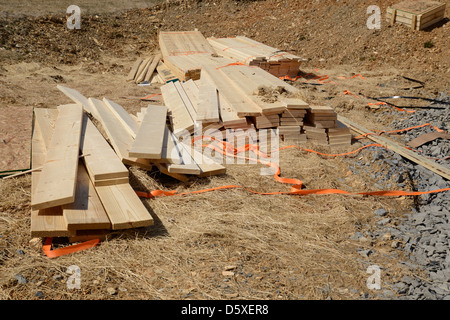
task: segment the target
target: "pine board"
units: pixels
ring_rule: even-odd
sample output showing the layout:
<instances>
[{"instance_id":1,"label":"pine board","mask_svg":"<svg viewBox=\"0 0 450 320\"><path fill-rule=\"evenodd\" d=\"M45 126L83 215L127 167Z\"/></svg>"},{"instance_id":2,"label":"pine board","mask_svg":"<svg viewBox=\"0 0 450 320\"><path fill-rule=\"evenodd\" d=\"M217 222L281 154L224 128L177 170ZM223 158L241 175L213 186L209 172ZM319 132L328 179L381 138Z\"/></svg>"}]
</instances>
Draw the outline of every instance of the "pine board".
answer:
<instances>
[{"instance_id":1,"label":"pine board","mask_svg":"<svg viewBox=\"0 0 450 320\"><path fill-rule=\"evenodd\" d=\"M162 155L162 150L164 138L164 132L166 127L167 107L165 106L153 106L147 108L145 114L137 132L136 137L129 152L130 156L138 158L155 159L161 159Z\"/></svg>"},{"instance_id":2,"label":"pine board","mask_svg":"<svg viewBox=\"0 0 450 320\"><path fill-rule=\"evenodd\" d=\"M86 169L80 160L78 168L78 174L77 178L75 199L74 203L62 206L63 214L69 230L107 229L110 229L110 221L90 179Z\"/></svg>"},{"instance_id":3,"label":"pine board","mask_svg":"<svg viewBox=\"0 0 450 320\"><path fill-rule=\"evenodd\" d=\"M152 217L135 192L129 184L117 184L119 185L101 186L94 187L108 215L113 230L133 228L143 227L153 225L154 222Z\"/></svg>"},{"instance_id":4,"label":"pine board","mask_svg":"<svg viewBox=\"0 0 450 320\"><path fill-rule=\"evenodd\" d=\"M59 112L58 117L56 121L54 133L49 147L47 151L47 155L38 184L36 187L31 205L33 209L42 209L74 202L79 153L80 139L82 124L83 108L77 104L58 106Z\"/></svg>"},{"instance_id":5,"label":"pine board","mask_svg":"<svg viewBox=\"0 0 450 320\"><path fill-rule=\"evenodd\" d=\"M85 165L91 179L95 183L99 181L121 178L125 178L128 180L129 173L128 170L108 143L89 118L84 114L83 121L83 128L81 136L80 149L82 152Z\"/></svg>"},{"instance_id":6,"label":"pine board","mask_svg":"<svg viewBox=\"0 0 450 320\"><path fill-rule=\"evenodd\" d=\"M68 230L67 223L63 216L61 205L47 209L35 210L31 209L31 227L30 229L32 237L63 237L73 235L73 232ZM33 130L32 143L32 168L38 168L44 165L46 157L46 150L45 143L41 134L41 131L38 125L35 125ZM45 122L55 122L58 114L57 110L52 109L57 112L46 113L35 112L35 117L36 123L38 123L37 119L40 117L46 117L50 118ZM31 190L32 198L41 175L41 171L35 171L31 173ZM44 120L38 122L44 124ZM53 131L52 127L49 131Z\"/></svg>"},{"instance_id":7,"label":"pine board","mask_svg":"<svg viewBox=\"0 0 450 320\"><path fill-rule=\"evenodd\" d=\"M137 130L138 130L138 124L122 106L104 97L103 101L105 104L116 117L119 122L120 122L133 138L135 138Z\"/></svg>"}]
</instances>

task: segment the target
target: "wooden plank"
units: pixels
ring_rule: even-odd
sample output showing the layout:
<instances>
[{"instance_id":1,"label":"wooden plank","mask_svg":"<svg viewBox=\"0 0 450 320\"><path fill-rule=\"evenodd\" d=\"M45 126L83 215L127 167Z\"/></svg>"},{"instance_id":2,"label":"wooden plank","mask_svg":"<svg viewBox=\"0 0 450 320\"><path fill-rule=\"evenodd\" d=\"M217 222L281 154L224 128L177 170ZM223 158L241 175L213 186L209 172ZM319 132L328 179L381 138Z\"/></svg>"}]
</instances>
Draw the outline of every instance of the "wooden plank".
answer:
<instances>
[{"instance_id":1,"label":"wooden plank","mask_svg":"<svg viewBox=\"0 0 450 320\"><path fill-rule=\"evenodd\" d=\"M66 220L64 219L61 206L58 206L45 209L37 210L31 209L31 237L63 237L73 235L73 231L69 231ZM46 151L45 144L42 137L39 126L35 125L33 130L32 143L32 168L37 168L44 165L46 157ZM41 175L41 171L34 171L31 175L31 196L33 201L33 195ZM42 117L55 117L47 122L56 122L58 112L45 114L46 113L35 113L35 119ZM43 123L41 120L39 123ZM51 127L50 130L54 130Z\"/></svg>"},{"instance_id":2,"label":"wooden plank","mask_svg":"<svg viewBox=\"0 0 450 320\"><path fill-rule=\"evenodd\" d=\"M119 158L122 162L129 157L128 150L133 141L132 137L128 130L126 130L124 126L118 125L116 117L106 105L103 101L93 98L89 98L89 103L95 108L99 115L99 120L109 139L111 144Z\"/></svg>"},{"instance_id":3,"label":"wooden plank","mask_svg":"<svg viewBox=\"0 0 450 320\"><path fill-rule=\"evenodd\" d=\"M129 178L127 177L123 177L121 178L117 178L100 180L93 182L94 186L105 186L119 184L125 183L129 183Z\"/></svg>"},{"instance_id":4,"label":"wooden plank","mask_svg":"<svg viewBox=\"0 0 450 320\"><path fill-rule=\"evenodd\" d=\"M252 100L253 92L249 96L248 92L245 92L235 84L236 78L230 78L228 72L222 72L222 69L213 68L208 66L202 69L202 77L204 76L215 85L217 89L230 106L233 108L239 117L252 116L256 116L261 115L262 111L261 107ZM228 69L228 67L223 69Z\"/></svg>"},{"instance_id":5,"label":"wooden plank","mask_svg":"<svg viewBox=\"0 0 450 320\"><path fill-rule=\"evenodd\" d=\"M384 137L373 135L367 135L367 139L368 138L395 152L408 159L422 166L447 179L450 179L450 170L439 164L434 161L427 159L412 151L407 149L403 146L399 144ZM349 127L354 131L360 134L372 133L371 131L361 126L342 116L338 116L338 120Z\"/></svg>"},{"instance_id":6,"label":"wooden plank","mask_svg":"<svg viewBox=\"0 0 450 320\"><path fill-rule=\"evenodd\" d=\"M171 134L176 147L180 152L182 160L182 164L172 164L168 165L168 171L171 173L188 174L192 174L197 175L201 174L201 169L195 161L191 154L191 146L179 141L172 132Z\"/></svg>"},{"instance_id":7,"label":"wooden plank","mask_svg":"<svg viewBox=\"0 0 450 320\"><path fill-rule=\"evenodd\" d=\"M179 81L178 81L174 83L174 85L178 92L183 102L185 107L189 113L192 120L194 121L196 118L196 111L192 103L184 89L184 88Z\"/></svg>"},{"instance_id":8,"label":"wooden plank","mask_svg":"<svg viewBox=\"0 0 450 320\"><path fill-rule=\"evenodd\" d=\"M192 105L195 112L195 115L197 115L197 108L199 96L199 89L197 85L194 80L191 79L186 81L181 84L187 96L191 102ZM192 119L195 120L196 118Z\"/></svg>"},{"instance_id":9,"label":"wooden plank","mask_svg":"<svg viewBox=\"0 0 450 320\"><path fill-rule=\"evenodd\" d=\"M136 137L136 133L139 127L137 123L124 108L120 105L106 98L103 98L103 101L105 104L116 117L117 119L131 135L134 139Z\"/></svg>"},{"instance_id":10,"label":"wooden plank","mask_svg":"<svg viewBox=\"0 0 450 320\"><path fill-rule=\"evenodd\" d=\"M196 121L207 123L210 122L219 122L220 120L219 111L218 96L216 87L206 78L202 78L200 81L197 107L197 114Z\"/></svg>"},{"instance_id":11,"label":"wooden plank","mask_svg":"<svg viewBox=\"0 0 450 320\"><path fill-rule=\"evenodd\" d=\"M169 172L168 169L165 164L160 163L156 163L155 165L158 169L160 172L173 178L182 182L186 182L188 181L188 177L186 175L182 174L174 173Z\"/></svg>"},{"instance_id":12,"label":"wooden plank","mask_svg":"<svg viewBox=\"0 0 450 320\"><path fill-rule=\"evenodd\" d=\"M129 174L128 170L120 159L108 143L89 118L85 115L83 119L83 126L80 145L80 149L84 157L84 162L91 178L94 183L104 180L123 178L128 178Z\"/></svg>"},{"instance_id":13,"label":"wooden plank","mask_svg":"<svg viewBox=\"0 0 450 320\"><path fill-rule=\"evenodd\" d=\"M109 229L111 226L109 219L90 179L86 169L80 160L78 167L78 171L75 200L72 204L62 205L63 215L67 223L68 229L73 230L104 229Z\"/></svg>"},{"instance_id":14,"label":"wooden plank","mask_svg":"<svg viewBox=\"0 0 450 320\"><path fill-rule=\"evenodd\" d=\"M154 222L152 217L135 192L129 184L118 184L120 185L100 186L94 187L106 211L113 230L133 228L143 227L153 225Z\"/></svg>"},{"instance_id":15,"label":"wooden plank","mask_svg":"<svg viewBox=\"0 0 450 320\"><path fill-rule=\"evenodd\" d=\"M141 58L137 58L137 59L133 65L127 77L126 81L134 81L135 77L136 77L137 71L139 67L143 61L143 59Z\"/></svg>"},{"instance_id":16,"label":"wooden plank","mask_svg":"<svg viewBox=\"0 0 450 320\"><path fill-rule=\"evenodd\" d=\"M154 57L151 63L148 68L144 81L150 81L150 80L156 69L156 67L159 63L162 57L161 53L157 53Z\"/></svg>"},{"instance_id":17,"label":"wooden plank","mask_svg":"<svg viewBox=\"0 0 450 320\"><path fill-rule=\"evenodd\" d=\"M172 126L173 132L176 136L186 130L190 132L194 130L194 122L189 112L186 108L184 102L180 96L173 82L169 82L161 87L161 90L166 107L167 106L169 114L169 118Z\"/></svg>"},{"instance_id":18,"label":"wooden plank","mask_svg":"<svg viewBox=\"0 0 450 320\"><path fill-rule=\"evenodd\" d=\"M152 106L147 109L141 124L137 132L136 137L130 149L129 154L131 157L151 159L161 159L164 136L164 132L166 127L167 107L165 106Z\"/></svg>"},{"instance_id":19,"label":"wooden plank","mask_svg":"<svg viewBox=\"0 0 450 320\"><path fill-rule=\"evenodd\" d=\"M82 105L85 111L91 114L95 117L99 116L95 113L96 111L92 107L87 98L78 91L74 89L68 88L57 84L57 88L76 103Z\"/></svg>"},{"instance_id":20,"label":"wooden plank","mask_svg":"<svg viewBox=\"0 0 450 320\"><path fill-rule=\"evenodd\" d=\"M152 56L145 59L144 60L140 66L136 74L134 81L137 84L143 81L146 75L147 71L148 68L152 61L153 57Z\"/></svg>"},{"instance_id":21,"label":"wooden plank","mask_svg":"<svg viewBox=\"0 0 450 320\"><path fill-rule=\"evenodd\" d=\"M37 185L31 205L33 209L42 209L74 202L75 192L75 184L78 168L78 162L83 110L81 106L77 104L58 106L59 112L50 146L47 152L47 156L38 185Z\"/></svg>"},{"instance_id":22,"label":"wooden plank","mask_svg":"<svg viewBox=\"0 0 450 320\"><path fill-rule=\"evenodd\" d=\"M161 77L164 83L172 82L175 82L179 80L167 66L161 61L160 61L157 66L156 69L158 73Z\"/></svg>"},{"instance_id":23,"label":"wooden plank","mask_svg":"<svg viewBox=\"0 0 450 320\"><path fill-rule=\"evenodd\" d=\"M46 152L50 144L54 130L57 117L59 112L57 108L52 109L44 108L34 108L35 118L35 126L39 126L39 130L44 146Z\"/></svg>"}]
</instances>

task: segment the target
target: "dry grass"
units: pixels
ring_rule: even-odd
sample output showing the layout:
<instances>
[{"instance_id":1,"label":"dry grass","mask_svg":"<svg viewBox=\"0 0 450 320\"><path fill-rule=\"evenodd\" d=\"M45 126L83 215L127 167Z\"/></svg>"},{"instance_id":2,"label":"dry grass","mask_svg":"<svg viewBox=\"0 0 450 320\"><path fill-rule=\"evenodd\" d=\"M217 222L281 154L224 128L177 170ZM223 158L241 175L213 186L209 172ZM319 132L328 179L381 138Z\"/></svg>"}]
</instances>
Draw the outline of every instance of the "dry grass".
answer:
<instances>
[{"instance_id":1,"label":"dry grass","mask_svg":"<svg viewBox=\"0 0 450 320\"><path fill-rule=\"evenodd\" d=\"M155 220L155 225L144 229L115 232L104 242L92 249L56 259L48 259L43 255L40 245L34 246L29 243L29 176L0 181L0 191L11 196L1 201L0 239L3 252L0 262L0 299L36 299L36 291L41 291L46 299L324 299L328 297L335 299L358 299L362 293L370 293L365 283L368 276L365 271L369 264L378 264L387 270L383 280L387 281L407 271L390 260L395 253L390 252L389 243L377 243L377 253L368 260L357 253L357 248L373 248L375 243L351 241L348 237L360 227L374 225L373 209L382 206L390 211L404 205L400 199L329 195L299 197L286 195L266 196L251 194L241 188L186 196L163 197L144 201ZM242 185L260 191L287 191L290 187L276 182L269 176L259 176L260 165L229 165L227 175L208 178L193 178L188 184L184 185L155 173L148 173L136 168L130 168L134 189L145 190L163 189L196 190L230 184ZM348 164L343 158L323 159L316 155L291 149L283 151L280 157L283 176L303 179L309 188L335 185ZM66 270L72 264L81 268L81 290L69 290L66 286L67 277ZM28 284L19 284L14 279L15 274L21 274L28 280ZM114 296L106 292L108 286L117 289ZM229 269L234 275L222 274ZM22 256L17 250L24 250Z\"/></svg>"}]
</instances>

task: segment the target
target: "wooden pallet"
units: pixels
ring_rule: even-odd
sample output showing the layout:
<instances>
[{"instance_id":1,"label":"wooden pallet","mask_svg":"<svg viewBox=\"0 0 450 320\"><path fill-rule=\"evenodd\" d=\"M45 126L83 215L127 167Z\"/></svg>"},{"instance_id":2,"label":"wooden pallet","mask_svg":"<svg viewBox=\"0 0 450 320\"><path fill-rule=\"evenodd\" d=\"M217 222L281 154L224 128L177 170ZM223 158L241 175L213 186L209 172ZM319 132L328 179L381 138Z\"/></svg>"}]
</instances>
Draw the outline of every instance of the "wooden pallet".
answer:
<instances>
[{"instance_id":1,"label":"wooden pallet","mask_svg":"<svg viewBox=\"0 0 450 320\"><path fill-rule=\"evenodd\" d=\"M446 3L431 1L405 1L386 8L387 12L386 19L390 24L399 23L405 24L415 30L421 30L431 26L437 23L443 19L445 15Z\"/></svg>"}]
</instances>

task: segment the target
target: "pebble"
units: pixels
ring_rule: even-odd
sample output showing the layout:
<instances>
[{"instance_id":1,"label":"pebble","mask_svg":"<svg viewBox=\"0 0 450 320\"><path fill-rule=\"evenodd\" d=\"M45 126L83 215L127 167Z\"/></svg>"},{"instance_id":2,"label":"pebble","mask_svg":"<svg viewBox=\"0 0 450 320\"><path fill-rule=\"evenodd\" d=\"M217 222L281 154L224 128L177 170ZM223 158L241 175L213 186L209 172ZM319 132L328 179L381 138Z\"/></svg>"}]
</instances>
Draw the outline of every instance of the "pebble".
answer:
<instances>
[{"instance_id":1,"label":"pebble","mask_svg":"<svg viewBox=\"0 0 450 320\"><path fill-rule=\"evenodd\" d=\"M38 299L43 299L44 297L44 295L42 291L37 291L35 295L35 297L40 298Z\"/></svg>"},{"instance_id":2,"label":"pebble","mask_svg":"<svg viewBox=\"0 0 450 320\"><path fill-rule=\"evenodd\" d=\"M20 274L15 275L14 277L18 282L18 284L26 284L28 281Z\"/></svg>"},{"instance_id":3,"label":"pebble","mask_svg":"<svg viewBox=\"0 0 450 320\"><path fill-rule=\"evenodd\" d=\"M400 299L417 300L421 299L434 300L450 300L449 290L450 286L450 209L450 198L448 192L441 192L417 197L416 207L400 219L396 218L395 228L385 225L391 221L382 219L377 222L377 226L388 229L392 236L391 247L403 251L409 259L400 263L413 270L420 269L428 273L428 278L423 281L409 277L405 277L391 287L400 296L392 299ZM412 185L415 191L430 191L439 189L450 188L450 182L433 172L388 150L370 148L372 159L380 169L374 174L378 183L371 188L386 190L389 183L396 182L391 188L401 189L401 186ZM398 115L389 127L393 129L402 129L427 123L449 132L450 128L450 110L448 106L450 96L443 93L434 99L448 103L446 104L432 103L446 108L444 109L416 109L415 113L407 114L391 109L384 112ZM444 158L450 154L450 140L444 139L436 139L417 148L419 154L425 157ZM407 131L398 136L406 144L413 139L421 135L435 130L428 126ZM356 175L367 170L365 166L371 162L357 161L358 165L353 163L352 173ZM379 217L385 217L387 213L383 208L374 210L374 214ZM450 169L450 160L434 160L439 164ZM377 235L383 237L383 232L379 231ZM388 180L389 176L395 179Z\"/></svg>"},{"instance_id":4,"label":"pebble","mask_svg":"<svg viewBox=\"0 0 450 320\"><path fill-rule=\"evenodd\" d=\"M387 212L386 210L381 208L382 209L378 209L374 211L375 215L380 216L384 216L388 213Z\"/></svg>"},{"instance_id":5,"label":"pebble","mask_svg":"<svg viewBox=\"0 0 450 320\"><path fill-rule=\"evenodd\" d=\"M113 287L108 287L106 290L108 294L112 295L116 295L117 294L117 290Z\"/></svg>"}]
</instances>

